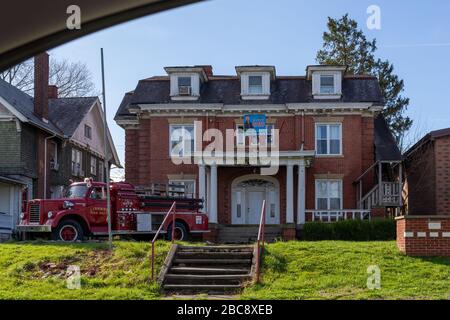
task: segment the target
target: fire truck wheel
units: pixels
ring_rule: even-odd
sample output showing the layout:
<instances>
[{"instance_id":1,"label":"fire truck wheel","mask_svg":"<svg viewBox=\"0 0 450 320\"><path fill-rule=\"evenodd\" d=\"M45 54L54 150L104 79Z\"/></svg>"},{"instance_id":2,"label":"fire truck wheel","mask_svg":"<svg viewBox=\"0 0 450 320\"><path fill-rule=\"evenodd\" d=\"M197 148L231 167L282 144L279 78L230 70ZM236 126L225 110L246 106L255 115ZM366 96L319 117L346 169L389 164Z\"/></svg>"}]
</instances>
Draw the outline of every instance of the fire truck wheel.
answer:
<instances>
[{"instance_id":1,"label":"fire truck wheel","mask_svg":"<svg viewBox=\"0 0 450 320\"><path fill-rule=\"evenodd\" d=\"M59 241L70 242L79 241L83 240L83 229L81 225L76 221L72 220L66 220L59 223L58 227L54 230L53 235L53 239Z\"/></svg>"},{"instance_id":2,"label":"fire truck wheel","mask_svg":"<svg viewBox=\"0 0 450 320\"><path fill-rule=\"evenodd\" d=\"M175 236L175 240L187 240L188 238L188 234L186 228L182 223L178 222L175 223L175 228L174 232ZM170 226L167 231L169 241L170 240L172 240L172 226Z\"/></svg>"}]
</instances>

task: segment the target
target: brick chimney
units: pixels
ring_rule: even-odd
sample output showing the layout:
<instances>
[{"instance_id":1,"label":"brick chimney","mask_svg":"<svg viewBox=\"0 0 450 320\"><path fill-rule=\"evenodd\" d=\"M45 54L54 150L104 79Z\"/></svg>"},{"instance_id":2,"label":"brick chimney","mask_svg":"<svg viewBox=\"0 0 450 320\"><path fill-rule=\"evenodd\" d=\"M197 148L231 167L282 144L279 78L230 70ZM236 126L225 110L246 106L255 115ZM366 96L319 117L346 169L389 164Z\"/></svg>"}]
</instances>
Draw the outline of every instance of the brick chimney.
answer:
<instances>
[{"instance_id":1,"label":"brick chimney","mask_svg":"<svg viewBox=\"0 0 450 320\"><path fill-rule=\"evenodd\" d=\"M34 113L39 117L43 119L48 119L48 93L49 71L49 55L45 52L38 55L34 57Z\"/></svg>"},{"instance_id":2,"label":"brick chimney","mask_svg":"<svg viewBox=\"0 0 450 320\"><path fill-rule=\"evenodd\" d=\"M57 99L58 97L58 87L55 85L49 85L48 88L48 99Z\"/></svg>"},{"instance_id":3,"label":"brick chimney","mask_svg":"<svg viewBox=\"0 0 450 320\"><path fill-rule=\"evenodd\" d=\"M208 77L214 76L213 75L213 67L210 65L199 65L196 67L200 67L203 68L204 71Z\"/></svg>"}]
</instances>

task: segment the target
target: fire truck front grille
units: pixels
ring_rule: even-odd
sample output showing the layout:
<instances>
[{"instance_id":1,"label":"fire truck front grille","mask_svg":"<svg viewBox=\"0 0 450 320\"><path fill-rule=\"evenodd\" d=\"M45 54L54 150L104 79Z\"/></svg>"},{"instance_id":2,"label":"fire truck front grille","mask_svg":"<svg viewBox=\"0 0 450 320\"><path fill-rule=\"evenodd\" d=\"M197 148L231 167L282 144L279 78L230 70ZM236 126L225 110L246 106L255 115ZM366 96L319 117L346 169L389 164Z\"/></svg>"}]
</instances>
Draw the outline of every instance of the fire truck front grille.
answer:
<instances>
[{"instance_id":1,"label":"fire truck front grille","mask_svg":"<svg viewBox=\"0 0 450 320\"><path fill-rule=\"evenodd\" d=\"M39 223L40 221L40 207L39 203L37 204L31 204L30 207L30 222L33 223Z\"/></svg>"}]
</instances>

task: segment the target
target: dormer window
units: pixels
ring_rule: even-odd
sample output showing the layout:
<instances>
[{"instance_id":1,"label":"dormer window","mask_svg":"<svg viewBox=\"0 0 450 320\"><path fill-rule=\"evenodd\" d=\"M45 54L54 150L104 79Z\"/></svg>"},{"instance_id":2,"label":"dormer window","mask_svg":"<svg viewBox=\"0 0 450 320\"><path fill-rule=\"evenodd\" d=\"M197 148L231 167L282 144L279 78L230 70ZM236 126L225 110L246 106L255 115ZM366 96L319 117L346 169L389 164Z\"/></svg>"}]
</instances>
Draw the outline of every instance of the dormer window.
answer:
<instances>
[{"instance_id":1,"label":"dormer window","mask_svg":"<svg viewBox=\"0 0 450 320\"><path fill-rule=\"evenodd\" d=\"M170 80L170 94L171 100L178 100L182 101L191 100L195 100L199 99L200 95L200 89L203 83L208 82L208 76L205 71L206 69L210 74L212 67L208 66L194 66L190 67L166 67L165 69L169 76Z\"/></svg>"},{"instance_id":2,"label":"dormer window","mask_svg":"<svg viewBox=\"0 0 450 320\"><path fill-rule=\"evenodd\" d=\"M249 94L263 94L263 80L261 75L251 75L248 77L249 83L249 91L248 89Z\"/></svg>"},{"instance_id":3,"label":"dormer window","mask_svg":"<svg viewBox=\"0 0 450 320\"><path fill-rule=\"evenodd\" d=\"M340 99L342 96L342 81L346 68L345 66L321 65L315 66L307 66L307 80L310 80L312 83L312 94L314 99Z\"/></svg>"},{"instance_id":4,"label":"dormer window","mask_svg":"<svg viewBox=\"0 0 450 320\"><path fill-rule=\"evenodd\" d=\"M178 95L183 96L191 96L192 94L191 77L179 76L178 79Z\"/></svg>"},{"instance_id":5,"label":"dormer window","mask_svg":"<svg viewBox=\"0 0 450 320\"><path fill-rule=\"evenodd\" d=\"M271 66L237 66L236 71L241 83L241 98L244 100L265 100L269 99L271 92L270 85L271 87L271 81L274 81L276 77L275 74L275 67Z\"/></svg>"},{"instance_id":6,"label":"dormer window","mask_svg":"<svg viewBox=\"0 0 450 320\"><path fill-rule=\"evenodd\" d=\"M335 93L334 76L335 75L320 75L320 93L323 94L333 94Z\"/></svg>"}]
</instances>

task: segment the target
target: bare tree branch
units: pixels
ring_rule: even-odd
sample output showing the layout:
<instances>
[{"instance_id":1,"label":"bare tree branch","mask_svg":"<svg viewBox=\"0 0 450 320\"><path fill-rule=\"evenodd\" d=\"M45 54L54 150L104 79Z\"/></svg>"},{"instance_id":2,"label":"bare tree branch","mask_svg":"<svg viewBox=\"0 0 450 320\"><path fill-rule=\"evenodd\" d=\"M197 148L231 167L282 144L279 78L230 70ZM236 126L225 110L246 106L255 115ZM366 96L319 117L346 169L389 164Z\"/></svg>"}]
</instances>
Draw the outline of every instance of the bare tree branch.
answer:
<instances>
[{"instance_id":1,"label":"bare tree branch","mask_svg":"<svg viewBox=\"0 0 450 320\"><path fill-rule=\"evenodd\" d=\"M95 87L92 79L92 75L85 63L79 62L70 62L65 59L61 60L51 59L50 62L49 79L49 83L58 86L58 97L79 97L92 95L95 96ZM32 60L30 59L8 69L1 73L0 74L0 78L27 93L33 96L34 88L34 65Z\"/></svg>"}]
</instances>

